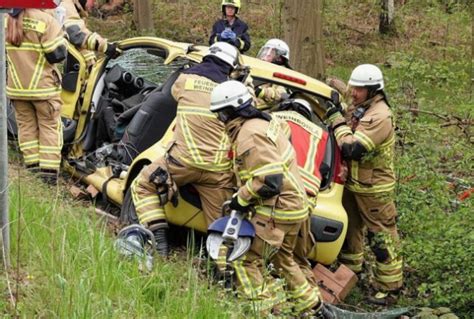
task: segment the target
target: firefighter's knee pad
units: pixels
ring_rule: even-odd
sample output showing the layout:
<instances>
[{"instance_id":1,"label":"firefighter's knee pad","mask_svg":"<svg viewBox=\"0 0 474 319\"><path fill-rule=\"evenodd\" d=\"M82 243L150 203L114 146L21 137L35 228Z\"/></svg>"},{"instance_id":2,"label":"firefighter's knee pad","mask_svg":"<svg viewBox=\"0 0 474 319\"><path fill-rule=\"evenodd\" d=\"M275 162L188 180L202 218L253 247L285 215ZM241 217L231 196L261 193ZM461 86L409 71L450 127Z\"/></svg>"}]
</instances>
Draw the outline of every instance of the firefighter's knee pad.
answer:
<instances>
[{"instance_id":1,"label":"firefighter's knee pad","mask_svg":"<svg viewBox=\"0 0 474 319\"><path fill-rule=\"evenodd\" d=\"M177 201L178 189L176 184L169 173L166 167L159 167L149 176L149 182L153 183L156 186L158 198L159 198L160 206L163 206L170 201L175 208L177 205Z\"/></svg>"}]
</instances>

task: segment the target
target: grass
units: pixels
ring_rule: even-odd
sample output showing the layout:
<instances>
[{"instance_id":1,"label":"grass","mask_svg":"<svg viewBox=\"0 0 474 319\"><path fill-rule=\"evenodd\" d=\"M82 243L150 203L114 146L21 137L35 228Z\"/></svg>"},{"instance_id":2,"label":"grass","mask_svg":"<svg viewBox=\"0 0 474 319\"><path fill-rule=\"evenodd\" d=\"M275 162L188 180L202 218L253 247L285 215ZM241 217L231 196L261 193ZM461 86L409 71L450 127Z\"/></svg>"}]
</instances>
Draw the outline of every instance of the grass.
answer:
<instances>
[{"instance_id":1,"label":"grass","mask_svg":"<svg viewBox=\"0 0 474 319\"><path fill-rule=\"evenodd\" d=\"M9 273L8 280L3 275L0 285L6 292L6 284L10 285L13 299L17 301L16 305L9 302L9 298L2 299L0 306L4 315L16 315L27 318L37 317L44 318L142 318L146 317L159 318L211 318L216 317L235 318L239 312L238 306L229 297L225 298L223 292L202 276L201 269L207 266L193 267L194 257L183 254L168 261L156 259L153 271L149 273L140 272L136 261L121 258L113 248L114 237L104 220L96 215L92 207L86 207L70 201L62 188L54 188L46 187L38 180L21 172L21 176L13 173L10 194L11 247L13 268Z\"/></svg>"}]
</instances>

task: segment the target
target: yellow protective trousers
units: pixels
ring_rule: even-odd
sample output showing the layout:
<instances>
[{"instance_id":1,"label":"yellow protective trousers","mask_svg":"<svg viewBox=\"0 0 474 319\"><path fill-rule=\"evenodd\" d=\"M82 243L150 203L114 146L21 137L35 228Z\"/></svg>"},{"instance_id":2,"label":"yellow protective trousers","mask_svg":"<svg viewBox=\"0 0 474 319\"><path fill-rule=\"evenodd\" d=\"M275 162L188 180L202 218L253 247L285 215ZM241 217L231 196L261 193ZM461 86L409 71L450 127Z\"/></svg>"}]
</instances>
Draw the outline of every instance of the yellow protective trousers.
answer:
<instances>
[{"instance_id":1,"label":"yellow protective trousers","mask_svg":"<svg viewBox=\"0 0 474 319\"><path fill-rule=\"evenodd\" d=\"M313 247L316 243L315 239L311 232L311 218L308 218L302 225L299 233L296 245L294 251L294 257L296 262L304 274L307 280L312 287L319 292L319 287L317 283L317 279L314 274L310 263L307 258L308 255Z\"/></svg>"},{"instance_id":2,"label":"yellow protective trousers","mask_svg":"<svg viewBox=\"0 0 474 319\"><path fill-rule=\"evenodd\" d=\"M62 124L60 116L61 102L60 97L58 96L45 100L32 101L18 100L12 100L15 109L15 113L19 134L19 146L23 156L25 165L30 166L39 164L40 169L54 170L58 171L60 167L61 157L61 151L63 144Z\"/></svg>"},{"instance_id":3,"label":"yellow protective trousers","mask_svg":"<svg viewBox=\"0 0 474 319\"><path fill-rule=\"evenodd\" d=\"M364 228L367 227L369 245L376 258L374 273L374 285L376 289L387 291L399 289L402 285L403 281L403 262L399 250L399 238L396 223L396 218L397 214L391 194L373 194L371 195L355 193L345 188L343 196L343 206L347 212L349 221L347 233L345 241L338 260L356 272L361 272L363 264L364 258L363 248L364 244Z\"/></svg>"},{"instance_id":4,"label":"yellow protective trousers","mask_svg":"<svg viewBox=\"0 0 474 319\"><path fill-rule=\"evenodd\" d=\"M160 205L157 193L157 187L154 183L150 181L150 176L160 167L167 172L178 186L182 186L187 184L191 184L195 187L199 194L206 221L208 225L221 216L221 208L223 203L232 197L233 175L231 171L217 172L212 172L199 169L179 162L173 154L173 149L169 154L154 161L149 165L144 167L140 173L131 185L132 197L140 223L152 230L159 224L167 223L164 208Z\"/></svg>"},{"instance_id":5,"label":"yellow protective trousers","mask_svg":"<svg viewBox=\"0 0 474 319\"><path fill-rule=\"evenodd\" d=\"M293 255L300 229L304 221L288 223L281 223L264 216L257 214L251 220L256 229L256 234L251 247L245 256L233 263L236 275L236 284L240 295L244 298L255 303L261 312L288 301L292 302L294 313L300 313L316 306L320 301L319 291L310 284L295 259ZM274 272L285 281L286 294L281 295L278 283L268 272L267 266L271 262L274 266Z\"/></svg>"}]
</instances>

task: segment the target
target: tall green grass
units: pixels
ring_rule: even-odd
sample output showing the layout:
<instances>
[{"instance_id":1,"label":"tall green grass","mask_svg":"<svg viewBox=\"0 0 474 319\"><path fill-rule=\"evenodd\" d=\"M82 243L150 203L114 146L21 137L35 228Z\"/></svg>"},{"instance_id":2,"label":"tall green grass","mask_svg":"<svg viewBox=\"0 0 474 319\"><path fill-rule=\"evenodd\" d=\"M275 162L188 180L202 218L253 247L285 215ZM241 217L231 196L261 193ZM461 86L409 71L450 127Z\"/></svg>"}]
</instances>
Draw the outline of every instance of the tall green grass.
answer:
<instances>
[{"instance_id":1,"label":"tall green grass","mask_svg":"<svg viewBox=\"0 0 474 319\"><path fill-rule=\"evenodd\" d=\"M63 188L51 188L30 177L23 177L20 182L14 176L10 191L11 250L12 266L8 279L14 296L18 296L16 305L4 298L0 301L4 315L28 318L38 317L45 318L223 318L239 318L239 309L232 297L224 296L220 288L214 287L200 273L202 267L193 267L193 255L175 257L168 261L155 258L155 264L151 273L141 272L138 267L138 261L123 259L116 253L113 247L114 236L103 219L97 216L92 208L68 202ZM7 276L2 276L1 287L7 292Z\"/></svg>"}]
</instances>

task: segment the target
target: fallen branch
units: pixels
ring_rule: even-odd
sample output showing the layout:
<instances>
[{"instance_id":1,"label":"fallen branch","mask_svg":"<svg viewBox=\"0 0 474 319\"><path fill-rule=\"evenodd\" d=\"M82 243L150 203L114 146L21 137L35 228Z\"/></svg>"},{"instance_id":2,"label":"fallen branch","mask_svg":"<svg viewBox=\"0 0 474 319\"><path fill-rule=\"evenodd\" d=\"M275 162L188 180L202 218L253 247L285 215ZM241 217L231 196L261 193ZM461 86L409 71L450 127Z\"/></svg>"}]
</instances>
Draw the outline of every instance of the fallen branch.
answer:
<instances>
[{"instance_id":1,"label":"fallen branch","mask_svg":"<svg viewBox=\"0 0 474 319\"><path fill-rule=\"evenodd\" d=\"M106 218L108 223L115 223L119 221L119 219L115 216L106 212L107 211L102 210L98 208L95 208L95 213L99 215Z\"/></svg>"},{"instance_id":2,"label":"fallen branch","mask_svg":"<svg viewBox=\"0 0 474 319\"><path fill-rule=\"evenodd\" d=\"M444 123L439 126L444 127L446 127L454 125L460 126L458 125L465 126L469 126L474 124L474 120L472 119L457 119Z\"/></svg>"},{"instance_id":3,"label":"fallen branch","mask_svg":"<svg viewBox=\"0 0 474 319\"><path fill-rule=\"evenodd\" d=\"M344 23L337 22L337 26L341 28L344 28L349 30L354 31L360 34L365 35L368 33L363 31L362 31L352 27Z\"/></svg>"},{"instance_id":4,"label":"fallen branch","mask_svg":"<svg viewBox=\"0 0 474 319\"><path fill-rule=\"evenodd\" d=\"M406 110L415 114L420 113L425 114L432 115L439 118L447 121L450 119L448 115L445 115L430 111L421 110L416 108L407 108Z\"/></svg>"},{"instance_id":5,"label":"fallen branch","mask_svg":"<svg viewBox=\"0 0 474 319\"><path fill-rule=\"evenodd\" d=\"M402 107L402 109L410 112L417 116L420 113L424 114L431 115L444 121L444 123L440 124L441 128L452 126L457 126L463 133L466 137L470 139L471 137L469 130L470 126L474 125L474 119L464 119L458 116L454 115L443 114L436 112L431 111L421 110L417 108L407 107Z\"/></svg>"}]
</instances>

